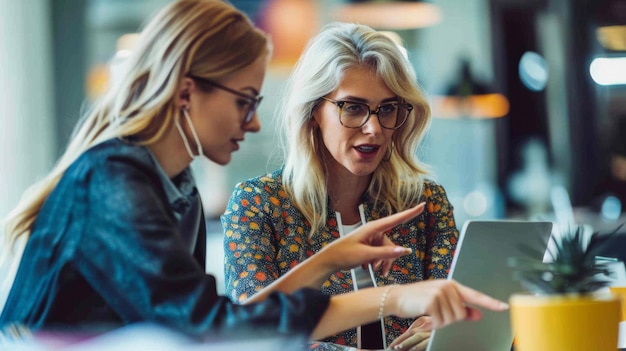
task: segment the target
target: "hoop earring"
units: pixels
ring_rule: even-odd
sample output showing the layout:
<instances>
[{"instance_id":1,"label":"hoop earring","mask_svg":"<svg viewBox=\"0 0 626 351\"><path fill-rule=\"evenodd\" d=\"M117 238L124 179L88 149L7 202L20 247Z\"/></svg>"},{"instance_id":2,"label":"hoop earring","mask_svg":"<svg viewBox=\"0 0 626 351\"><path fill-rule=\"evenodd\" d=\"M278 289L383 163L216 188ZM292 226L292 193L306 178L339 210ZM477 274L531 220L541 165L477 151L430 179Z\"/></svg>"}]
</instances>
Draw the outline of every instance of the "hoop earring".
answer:
<instances>
[{"instance_id":1,"label":"hoop earring","mask_svg":"<svg viewBox=\"0 0 626 351\"><path fill-rule=\"evenodd\" d=\"M387 162L388 161L390 160L392 155L395 148L395 144L394 144L393 140L392 140L390 145L385 155L382 160Z\"/></svg>"},{"instance_id":2,"label":"hoop earring","mask_svg":"<svg viewBox=\"0 0 626 351\"><path fill-rule=\"evenodd\" d=\"M197 145L198 152L198 156L203 156L203 152L201 144L188 112L188 109L183 107L181 110L184 117L185 117L186 121L189 126L195 141ZM183 130L180 124L178 116L175 120L175 124L182 139L185 147L191 159L196 158L191 149L188 139Z\"/></svg>"}]
</instances>

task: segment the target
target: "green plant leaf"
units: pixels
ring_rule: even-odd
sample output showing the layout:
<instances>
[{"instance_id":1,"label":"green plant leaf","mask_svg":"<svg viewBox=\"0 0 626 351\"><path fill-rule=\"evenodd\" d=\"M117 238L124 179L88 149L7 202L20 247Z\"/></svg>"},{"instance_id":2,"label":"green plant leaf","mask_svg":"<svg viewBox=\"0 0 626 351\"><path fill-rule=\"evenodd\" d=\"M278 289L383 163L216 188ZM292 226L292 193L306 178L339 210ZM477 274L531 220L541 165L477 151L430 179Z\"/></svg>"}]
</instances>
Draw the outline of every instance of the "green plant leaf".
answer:
<instances>
[{"instance_id":1,"label":"green plant leaf","mask_svg":"<svg viewBox=\"0 0 626 351\"><path fill-rule=\"evenodd\" d=\"M548 254L552 261L546 262L528 257L539 257L543 256L541 251L529 245L520 245L520 250L528 255L527 257L512 257L507 260L508 265L514 269L513 279L520 281L523 289L537 294L590 293L610 285L608 262L598 262L596 258L603 250L606 245L610 245L610 240L622 226L609 233L593 232L586 241L584 228L581 224L569 228L558 237L551 236L552 249L548 249Z\"/></svg>"}]
</instances>

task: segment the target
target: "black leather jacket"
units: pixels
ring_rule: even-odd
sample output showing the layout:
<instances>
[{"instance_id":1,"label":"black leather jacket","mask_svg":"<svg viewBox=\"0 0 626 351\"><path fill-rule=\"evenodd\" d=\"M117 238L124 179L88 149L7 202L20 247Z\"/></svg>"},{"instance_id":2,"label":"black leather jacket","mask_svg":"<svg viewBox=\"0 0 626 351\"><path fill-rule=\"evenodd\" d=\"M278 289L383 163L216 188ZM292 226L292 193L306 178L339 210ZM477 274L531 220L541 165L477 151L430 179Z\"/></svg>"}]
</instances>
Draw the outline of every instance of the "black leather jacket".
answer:
<instances>
[{"instance_id":1,"label":"black leather jacket","mask_svg":"<svg viewBox=\"0 0 626 351\"><path fill-rule=\"evenodd\" d=\"M180 232L179 219L194 201L201 202L188 169L172 180L175 185L190 179L192 186L190 194L173 205L168 200L158 168L148 149L118 140L110 140L94 147L82 155L67 171L43 205L28 241L11 291L0 319L0 326L16 322L35 329L56 327L115 326L138 322L154 322L192 333L263 328L287 334L301 333L308 337L328 305L328 296L307 288L290 295L274 293L263 303L251 305L236 305L226 297L217 295L215 279L205 273L205 237L204 218L200 212L196 226L198 233L194 248L190 249Z\"/></svg>"}]
</instances>

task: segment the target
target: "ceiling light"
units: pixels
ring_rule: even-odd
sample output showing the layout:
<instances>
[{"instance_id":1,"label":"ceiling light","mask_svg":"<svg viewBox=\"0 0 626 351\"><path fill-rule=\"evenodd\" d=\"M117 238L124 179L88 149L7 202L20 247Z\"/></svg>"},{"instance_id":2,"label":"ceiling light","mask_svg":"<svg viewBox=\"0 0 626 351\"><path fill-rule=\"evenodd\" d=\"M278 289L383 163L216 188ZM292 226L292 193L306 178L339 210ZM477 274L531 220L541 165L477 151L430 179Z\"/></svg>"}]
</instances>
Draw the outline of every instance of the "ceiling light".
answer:
<instances>
[{"instance_id":1,"label":"ceiling light","mask_svg":"<svg viewBox=\"0 0 626 351\"><path fill-rule=\"evenodd\" d=\"M600 57L593 60L590 65L590 75L595 82L600 85L622 85L626 84L626 57Z\"/></svg>"},{"instance_id":2,"label":"ceiling light","mask_svg":"<svg viewBox=\"0 0 626 351\"><path fill-rule=\"evenodd\" d=\"M438 6L424 1L396 1L387 0L371 1L355 0L357 1L349 1L345 4L340 6L335 9L335 19L344 22L351 22L364 24L376 29L389 29L394 30L419 28L432 26L440 22L442 17Z\"/></svg>"},{"instance_id":3,"label":"ceiling light","mask_svg":"<svg viewBox=\"0 0 626 351\"><path fill-rule=\"evenodd\" d=\"M509 111L509 101L505 96L490 89L485 84L475 80L471 74L470 66L468 61L464 59L461 62L460 74L457 81L449 88L445 96L435 96L432 100L433 112L433 116L444 118L499 118L507 115Z\"/></svg>"}]
</instances>

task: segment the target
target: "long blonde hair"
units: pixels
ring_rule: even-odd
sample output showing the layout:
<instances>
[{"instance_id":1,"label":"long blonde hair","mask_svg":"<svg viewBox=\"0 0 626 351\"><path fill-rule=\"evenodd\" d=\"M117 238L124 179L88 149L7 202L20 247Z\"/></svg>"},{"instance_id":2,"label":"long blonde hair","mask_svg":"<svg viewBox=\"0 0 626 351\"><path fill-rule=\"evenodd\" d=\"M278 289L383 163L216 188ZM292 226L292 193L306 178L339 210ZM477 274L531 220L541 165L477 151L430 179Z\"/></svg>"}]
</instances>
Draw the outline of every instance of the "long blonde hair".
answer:
<instances>
[{"instance_id":1,"label":"long blonde hair","mask_svg":"<svg viewBox=\"0 0 626 351\"><path fill-rule=\"evenodd\" d=\"M110 88L108 92L87 111L78 126L66 150L53 169L46 177L29 188L5 220L5 237L11 245L21 236L29 234L43 204L66 170L82 153L94 145L109 139L136 136L142 145L148 145L158 141L172 126L179 113L175 103L178 84L185 75L196 76L214 80L219 80L251 64L269 52L269 41L266 35L254 26L245 15L226 2L217 0L177 0L164 7L146 24L128 61L123 79Z\"/></svg>"},{"instance_id":2,"label":"long blonde hair","mask_svg":"<svg viewBox=\"0 0 626 351\"><path fill-rule=\"evenodd\" d=\"M311 225L311 234L322 228L327 217L327 183L324 167L324 147L320 134L315 132L310 122L314 110L322 97L337 89L346 70L357 65L366 65L373 68L391 90L400 98L414 106L414 110L405 124L394 132L392 139L394 148L389 161L383 161L375 171L367 192L376 205L377 209L389 213L405 209L417 203L421 194L427 169L416 157L416 150L430 123L430 109L417 83L416 75L409 62L396 43L387 36L364 25L345 23L328 24L315 38L310 41L290 77L286 90L286 98L279 115L283 124L285 163L283 174L283 184L296 205Z\"/></svg>"}]
</instances>

